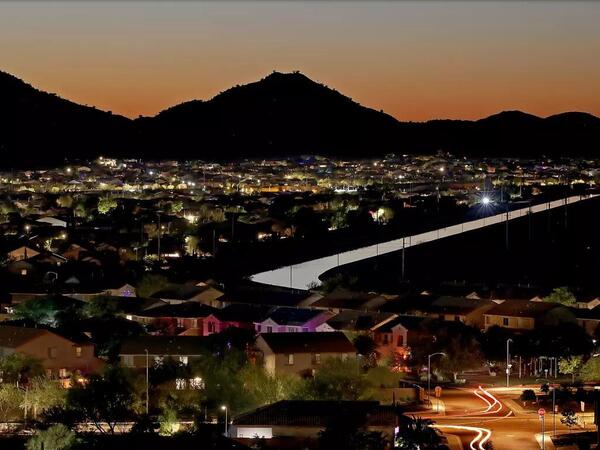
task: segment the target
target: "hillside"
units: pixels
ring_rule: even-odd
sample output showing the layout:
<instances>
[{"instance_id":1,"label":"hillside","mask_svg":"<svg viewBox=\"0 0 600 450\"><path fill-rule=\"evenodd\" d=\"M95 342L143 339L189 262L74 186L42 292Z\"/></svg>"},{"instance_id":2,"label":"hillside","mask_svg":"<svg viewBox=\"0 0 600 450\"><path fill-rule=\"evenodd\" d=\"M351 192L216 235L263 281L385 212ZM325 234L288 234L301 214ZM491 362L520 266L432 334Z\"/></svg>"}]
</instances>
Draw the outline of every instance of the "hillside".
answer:
<instances>
[{"instance_id":1,"label":"hillside","mask_svg":"<svg viewBox=\"0 0 600 450\"><path fill-rule=\"evenodd\" d=\"M0 71L0 166L5 167L51 164L61 163L66 158L86 158L105 153L125 153L133 136L132 124L129 119L93 108L76 104L52 94L38 90L15 77Z\"/></svg>"},{"instance_id":2,"label":"hillside","mask_svg":"<svg viewBox=\"0 0 600 450\"><path fill-rule=\"evenodd\" d=\"M175 106L162 112L155 117L138 121L142 128L142 135L149 137L148 146L153 148L156 155L160 156L162 148L173 147L181 156L212 158L222 157L255 156L263 157L303 153L334 154L349 156L361 156L396 150L400 127L400 123L390 116L362 106L339 93L315 82L300 73L283 74L275 72L260 81L232 88L207 101L192 101Z\"/></svg>"},{"instance_id":3,"label":"hillside","mask_svg":"<svg viewBox=\"0 0 600 450\"><path fill-rule=\"evenodd\" d=\"M221 159L319 154L343 157L376 157L387 153L432 152L443 150L465 155L484 156L500 155L522 157L549 155L597 156L600 149L600 119L587 113L567 112L543 118L517 111L505 111L477 121L451 120L434 120L422 123L398 121L389 115L363 106L334 90L311 80L301 73L273 73L259 81L229 89L207 101L195 100L171 107L154 116L133 120L62 99L53 94L40 91L11 75L0 71L0 167L10 167L59 164L68 159L87 159L102 155L150 158Z\"/></svg>"}]
</instances>

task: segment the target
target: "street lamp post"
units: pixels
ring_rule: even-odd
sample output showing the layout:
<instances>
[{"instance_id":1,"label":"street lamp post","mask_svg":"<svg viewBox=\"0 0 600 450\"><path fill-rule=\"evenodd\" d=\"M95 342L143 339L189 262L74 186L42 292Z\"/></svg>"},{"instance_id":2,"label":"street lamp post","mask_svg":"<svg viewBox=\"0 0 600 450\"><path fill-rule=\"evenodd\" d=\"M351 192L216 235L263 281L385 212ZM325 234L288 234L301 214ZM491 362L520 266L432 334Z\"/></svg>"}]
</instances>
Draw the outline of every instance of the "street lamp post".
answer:
<instances>
[{"instance_id":1,"label":"street lamp post","mask_svg":"<svg viewBox=\"0 0 600 450\"><path fill-rule=\"evenodd\" d=\"M540 416L541 420L541 446L542 450L545 450L545 417L543 414Z\"/></svg>"},{"instance_id":2,"label":"street lamp post","mask_svg":"<svg viewBox=\"0 0 600 450\"><path fill-rule=\"evenodd\" d=\"M146 359L146 411L146 415L150 414L149 413L149 353L147 349L145 349Z\"/></svg>"},{"instance_id":3,"label":"street lamp post","mask_svg":"<svg viewBox=\"0 0 600 450\"><path fill-rule=\"evenodd\" d=\"M229 435L228 434L228 409L226 405L222 405L221 408L225 413L225 436Z\"/></svg>"},{"instance_id":4,"label":"street lamp post","mask_svg":"<svg viewBox=\"0 0 600 450\"><path fill-rule=\"evenodd\" d=\"M553 418L553 435L556 436L556 387L553 387L552 390L553 395L552 396L552 400Z\"/></svg>"},{"instance_id":5,"label":"street lamp post","mask_svg":"<svg viewBox=\"0 0 600 450\"><path fill-rule=\"evenodd\" d=\"M514 341L510 338L506 340L506 387L510 387L510 370L511 366L510 361L510 343Z\"/></svg>"},{"instance_id":6,"label":"street lamp post","mask_svg":"<svg viewBox=\"0 0 600 450\"><path fill-rule=\"evenodd\" d=\"M427 374L428 388L428 399L430 402L431 387L430 389L431 379L431 359L432 357L438 355L443 356L447 355L443 352L437 352L428 355L428 370Z\"/></svg>"}]
</instances>

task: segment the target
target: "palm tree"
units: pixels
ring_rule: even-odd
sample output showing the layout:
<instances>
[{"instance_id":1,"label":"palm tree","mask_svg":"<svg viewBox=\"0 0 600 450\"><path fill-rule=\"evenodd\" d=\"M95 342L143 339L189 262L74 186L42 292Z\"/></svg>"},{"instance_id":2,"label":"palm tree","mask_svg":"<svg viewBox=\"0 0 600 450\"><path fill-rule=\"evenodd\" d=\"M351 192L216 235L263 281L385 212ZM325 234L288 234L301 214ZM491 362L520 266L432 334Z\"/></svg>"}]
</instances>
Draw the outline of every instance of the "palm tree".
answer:
<instances>
[{"instance_id":1,"label":"palm tree","mask_svg":"<svg viewBox=\"0 0 600 450\"><path fill-rule=\"evenodd\" d=\"M401 449L406 450L422 450L435 449L441 444L442 440L440 433L437 429L432 426L436 423L430 419L425 419L413 416L412 417L401 416L400 419L399 433L396 439L396 446Z\"/></svg>"}]
</instances>

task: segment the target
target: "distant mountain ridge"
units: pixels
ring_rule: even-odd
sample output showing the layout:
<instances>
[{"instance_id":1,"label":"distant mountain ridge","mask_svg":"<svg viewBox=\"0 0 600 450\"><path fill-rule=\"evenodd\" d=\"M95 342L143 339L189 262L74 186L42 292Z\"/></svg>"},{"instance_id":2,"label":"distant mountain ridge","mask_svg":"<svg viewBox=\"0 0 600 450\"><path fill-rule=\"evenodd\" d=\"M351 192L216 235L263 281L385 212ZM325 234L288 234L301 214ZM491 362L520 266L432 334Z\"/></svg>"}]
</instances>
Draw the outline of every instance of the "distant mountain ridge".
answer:
<instances>
[{"instance_id":1,"label":"distant mountain ridge","mask_svg":"<svg viewBox=\"0 0 600 450\"><path fill-rule=\"evenodd\" d=\"M269 157L319 154L344 158L381 156L387 153L422 153L442 150L464 155L531 157L545 155L600 156L600 118L581 112L567 112L543 118L518 111L506 111L478 120L433 120L426 122L401 122L383 112L365 107L336 91L313 81L299 72L287 73L274 72L259 81L231 88L206 101L194 100L171 107L152 117L144 117L133 120L94 108L77 104L37 89L9 74L0 71L0 168L60 164L66 159L91 159L101 154L122 157L222 160L244 157Z\"/></svg>"}]
</instances>

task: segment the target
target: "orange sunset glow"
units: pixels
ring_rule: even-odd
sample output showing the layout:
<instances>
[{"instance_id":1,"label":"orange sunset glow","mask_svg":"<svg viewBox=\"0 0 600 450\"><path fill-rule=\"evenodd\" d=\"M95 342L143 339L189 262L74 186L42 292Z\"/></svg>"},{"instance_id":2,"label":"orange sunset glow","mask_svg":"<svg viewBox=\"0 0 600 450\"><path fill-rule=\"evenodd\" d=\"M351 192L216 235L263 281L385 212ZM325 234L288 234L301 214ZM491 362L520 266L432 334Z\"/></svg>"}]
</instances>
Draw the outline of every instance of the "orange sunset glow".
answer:
<instances>
[{"instance_id":1,"label":"orange sunset glow","mask_svg":"<svg viewBox=\"0 0 600 450\"><path fill-rule=\"evenodd\" d=\"M600 115L600 4L592 2L511 2L507 3L485 2L195 2L0 2L0 69L11 73L37 87L69 99L131 117L154 114L167 107L190 99L207 99L232 86L258 80L273 71L298 70L372 108L381 109L399 119L419 121L435 118L478 118L506 109L518 109L543 116L573 109Z\"/></svg>"}]
</instances>

